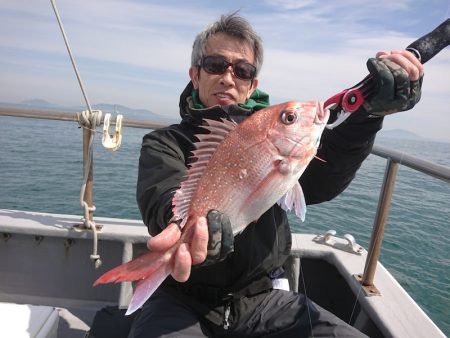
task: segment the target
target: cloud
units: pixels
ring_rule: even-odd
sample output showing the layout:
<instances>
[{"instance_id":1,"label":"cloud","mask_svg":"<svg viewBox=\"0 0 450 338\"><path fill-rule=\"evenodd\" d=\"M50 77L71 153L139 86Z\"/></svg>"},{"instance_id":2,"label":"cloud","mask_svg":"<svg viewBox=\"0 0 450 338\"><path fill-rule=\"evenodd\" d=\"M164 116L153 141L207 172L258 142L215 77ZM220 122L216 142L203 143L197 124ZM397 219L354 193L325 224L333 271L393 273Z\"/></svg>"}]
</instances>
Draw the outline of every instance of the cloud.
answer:
<instances>
[{"instance_id":1,"label":"cloud","mask_svg":"<svg viewBox=\"0 0 450 338\"><path fill-rule=\"evenodd\" d=\"M249 19L263 38L266 51L265 62L260 78L261 88L269 92L274 102L295 99L325 99L345 88L354 85L367 74L365 61L380 49L391 49L405 46L442 20L442 12L448 10L448 4L445 0L358 1L354 0L321 2L317 0L295 1L248 1L243 5L237 1L199 3L175 2L156 2L103 0L91 1L82 0L57 2L76 60L93 102L112 100L116 103L138 108L145 107L161 113L177 115L178 97L187 82L192 42L197 32L221 14L241 9L241 14ZM0 72L2 73L0 99L26 99L40 95L47 100L74 105L81 97L54 14L48 1L39 0L31 2L21 0L0 3L0 30L7 33L0 36ZM426 106L431 115L443 122L446 118L443 111L449 102L449 89L445 84L449 76L450 51L444 50L426 66L423 98L420 107ZM409 116L410 129L424 126L423 115L413 110Z\"/></svg>"}]
</instances>

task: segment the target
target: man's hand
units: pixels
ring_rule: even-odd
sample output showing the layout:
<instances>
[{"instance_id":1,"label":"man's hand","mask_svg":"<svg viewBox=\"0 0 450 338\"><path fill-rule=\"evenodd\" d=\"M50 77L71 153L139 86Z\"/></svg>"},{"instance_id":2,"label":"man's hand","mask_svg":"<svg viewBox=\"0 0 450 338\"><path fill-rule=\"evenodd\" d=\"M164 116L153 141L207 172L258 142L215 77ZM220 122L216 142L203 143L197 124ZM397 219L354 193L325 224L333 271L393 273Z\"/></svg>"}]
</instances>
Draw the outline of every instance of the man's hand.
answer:
<instances>
[{"instance_id":1,"label":"man's hand","mask_svg":"<svg viewBox=\"0 0 450 338\"><path fill-rule=\"evenodd\" d=\"M207 254L208 238L208 229L207 222L205 217L200 217L194 227L194 233L190 245L187 243L182 243L174 254L174 264L171 276L179 282L185 282L189 278L192 264L201 264L205 259ZM158 235L149 239L146 246L152 251L165 251L174 246L181 236L181 231L176 223L171 223Z\"/></svg>"},{"instance_id":2,"label":"man's hand","mask_svg":"<svg viewBox=\"0 0 450 338\"><path fill-rule=\"evenodd\" d=\"M203 266L209 265L224 260L234 249L234 239L229 218L224 214L216 210L210 210L206 217L200 217L195 225L191 243L181 243L174 255L174 264L172 272L172 277L179 282L185 282L189 278L192 265L200 264ZM171 223L159 234L149 239L146 246L152 251L164 252L177 243L181 236L181 231L176 223Z\"/></svg>"},{"instance_id":3,"label":"man's hand","mask_svg":"<svg viewBox=\"0 0 450 338\"><path fill-rule=\"evenodd\" d=\"M234 237L230 221L227 215L216 210L210 210L207 215L208 231L209 237L207 249L207 256L202 265L203 266L209 265L224 260L228 255L230 253L234 251Z\"/></svg>"},{"instance_id":4,"label":"man's hand","mask_svg":"<svg viewBox=\"0 0 450 338\"><path fill-rule=\"evenodd\" d=\"M367 66L374 81L375 86L373 95L369 96L360 109L367 114L382 116L411 109L420 100L421 92L421 87L424 70L423 66L417 58L411 53L405 50L396 50L389 52L381 51L376 54L376 58L368 59Z\"/></svg>"}]
</instances>

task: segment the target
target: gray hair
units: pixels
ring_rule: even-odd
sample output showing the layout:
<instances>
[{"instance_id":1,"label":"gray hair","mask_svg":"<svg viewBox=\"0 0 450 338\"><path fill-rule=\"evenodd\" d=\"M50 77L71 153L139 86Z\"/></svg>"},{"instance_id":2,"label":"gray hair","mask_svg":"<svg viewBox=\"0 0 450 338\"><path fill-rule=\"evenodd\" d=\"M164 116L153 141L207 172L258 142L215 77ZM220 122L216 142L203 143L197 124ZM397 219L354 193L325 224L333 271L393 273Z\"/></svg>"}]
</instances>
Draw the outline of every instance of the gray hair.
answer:
<instances>
[{"instance_id":1,"label":"gray hair","mask_svg":"<svg viewBox=\"0 0 450 338\"><path fill-rule=\"evenodd\" d=\"M248 21L242 17L237 15L237 11L227 15L222 15L218 20L207 27L196 36L193 46L191 58L191 66L199 66L201 59L206 55L206 46L209 38L214 35L219 33L223 33L236 38L240 39L249 44L253 51L254 55L254 65L256 68L256 73L258 74L262 66L263 60L263 50L262 41L258 34L254 30Z\"/></svg>"}]
</instances>

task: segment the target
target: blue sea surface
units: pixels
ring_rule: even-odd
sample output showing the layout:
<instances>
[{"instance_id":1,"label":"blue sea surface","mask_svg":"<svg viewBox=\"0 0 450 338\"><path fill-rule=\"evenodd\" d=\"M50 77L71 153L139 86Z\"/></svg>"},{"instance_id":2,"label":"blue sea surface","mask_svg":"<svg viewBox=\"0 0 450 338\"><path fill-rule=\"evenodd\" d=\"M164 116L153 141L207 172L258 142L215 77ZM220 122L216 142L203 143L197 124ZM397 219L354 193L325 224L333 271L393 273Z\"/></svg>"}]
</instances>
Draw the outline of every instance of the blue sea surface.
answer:
<instances>
[{"instance_id":1,"label":"blue sea surface","mask_svg":"<svg viewBox=\"0 0 450 338\"><path fill-rule=\"evenodd\" d=\"M450 184L400 165L380 257L381 261L413 298L446 334L450 334ZM67 122L7 117L0 117L0 208L56 213L83 214L80 206L79 197L82 180L82 130L73 122ZM368 248L386 164L386 160L371 154L364 163L348 189L332 201L316 205L309 206L305 222L301 223L294 216L290 216L293 232L322 233L333 228L340 235L351 233L362 246ZM143 129L124 128L121 148L116 152L108 152L101 147L101 128L96 136L94 154L94 203L96 207L95 216L141 219L136 205L135 194L138 161L142 137L147 131ZM437 142L401 140L381 138L375 143L450 167L450 144Z\"/></svg>"}]
</instances>

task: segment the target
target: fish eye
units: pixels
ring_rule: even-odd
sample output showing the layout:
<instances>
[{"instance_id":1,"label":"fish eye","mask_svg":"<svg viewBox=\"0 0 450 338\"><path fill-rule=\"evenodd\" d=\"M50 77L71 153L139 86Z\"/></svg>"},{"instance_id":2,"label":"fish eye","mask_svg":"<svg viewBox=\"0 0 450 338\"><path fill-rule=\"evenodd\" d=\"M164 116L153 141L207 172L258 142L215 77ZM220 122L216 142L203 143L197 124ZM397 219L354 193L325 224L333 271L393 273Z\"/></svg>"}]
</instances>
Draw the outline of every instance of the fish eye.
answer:
<instances>
[{"instance_id":1,"label":"fish eye","mask_svg":"<svg viewBox=\"0 0 450 338\"><path fill-rule=\"evenodd\" d=\"M281 115L281 120L283 124L289 125L295 123L297 119L297 115L295 111L289 110L285 110L287 111L283 111Z\"/></svg>"}]
</instances>

